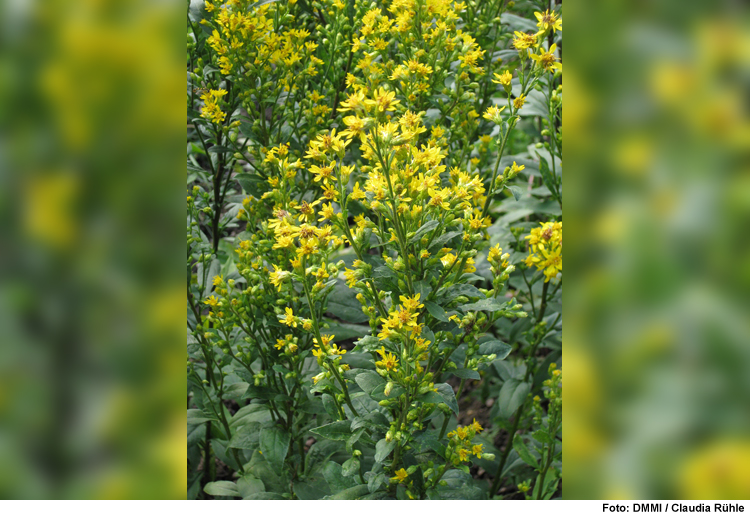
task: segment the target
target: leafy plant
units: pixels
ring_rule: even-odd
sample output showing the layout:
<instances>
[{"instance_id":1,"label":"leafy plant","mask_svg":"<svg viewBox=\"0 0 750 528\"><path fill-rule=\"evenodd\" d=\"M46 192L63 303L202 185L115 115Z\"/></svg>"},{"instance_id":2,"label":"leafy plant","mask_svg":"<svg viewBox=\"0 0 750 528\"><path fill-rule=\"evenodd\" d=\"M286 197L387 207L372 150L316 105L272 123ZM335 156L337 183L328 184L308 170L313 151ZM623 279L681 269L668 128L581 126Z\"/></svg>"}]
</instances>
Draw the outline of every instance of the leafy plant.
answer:
<instances>
[{"instance_id":1,"label":"leafy plant","mask_svg":"<svg viewBox=\"0 0 750 528\"><path fill-rule=\"evenodd\" d=\"M561 373L549 364L559 356L562 270L561 176L561 67L553 40L561 42L559 12L536 12L536 23L527 19L536 9L502 1L454 3L446 0L285 2L232 1L188 7L188 439L189 496L258 499L494 498L505 481L519 494L548 499L560 492ZM462 413L462 404L493 399L495 404L482 423ZM522 478L537 474L533 490ZM535 456L522 439L535 440ZM510 184L525 175L524 188ZM527 152L506 153L524 144ZM507 441L496 449L494 438Z\"/></svg>"}]
</instances>

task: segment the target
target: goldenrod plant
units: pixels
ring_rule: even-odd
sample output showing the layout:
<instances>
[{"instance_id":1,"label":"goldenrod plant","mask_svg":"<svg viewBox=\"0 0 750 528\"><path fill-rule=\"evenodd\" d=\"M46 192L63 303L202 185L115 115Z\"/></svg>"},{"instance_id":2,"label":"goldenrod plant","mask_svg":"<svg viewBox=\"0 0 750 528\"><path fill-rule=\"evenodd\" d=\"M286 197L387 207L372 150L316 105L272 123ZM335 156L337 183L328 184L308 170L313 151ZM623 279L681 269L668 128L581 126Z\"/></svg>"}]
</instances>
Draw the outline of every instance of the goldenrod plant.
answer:
<instances>
[{"instance_id":1,"label":"goldenrod plant","mask_svg":"<svg viewBox=\"0 0 750 528\"><path fill-rule=\"evenodd\" d=\"M188 452L189 498L304 499L420 499L555 498L561 494L561 383L560 364L562 259L561 6L504 1L394 0L276 1L188 2L188 176L187 211Z\"/></svg>"}]
</instances>

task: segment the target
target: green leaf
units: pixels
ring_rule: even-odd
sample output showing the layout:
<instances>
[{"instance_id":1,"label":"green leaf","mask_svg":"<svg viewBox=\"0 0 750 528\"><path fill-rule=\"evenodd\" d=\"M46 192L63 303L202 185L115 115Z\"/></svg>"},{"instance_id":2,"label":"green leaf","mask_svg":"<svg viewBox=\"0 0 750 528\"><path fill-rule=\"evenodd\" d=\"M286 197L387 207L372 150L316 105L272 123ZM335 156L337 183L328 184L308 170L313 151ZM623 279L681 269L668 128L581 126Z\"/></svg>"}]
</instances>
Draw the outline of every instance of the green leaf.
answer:
<instances>
[{"instance_id":1,"label":"green leaf","mask_svg":"<svg viewBox=\"0 0 750 528\"><path fill-rule=\"evenodd\" d=\"M329 500L352 500L360 498L368 494L368 485L358 485L340 492L334 495L326 497Z\"/></svg>"},{"instance_id":2,"label":"green leaf","mask_svg":"<svg viewBox=\"0 0 750 528\"><path fill-rule=\"evenodd\" d=\"M342 420L315 428L310 430L310 433L325 439L337 441L347 441L352 434L351 429L351 420Z\"/></svg>"},{"instance_id":3,"label":"green leaf","mask_svg":"<svg viewBox=\"0 0 750 528\"><path fill-rule=\"evenodd\" d=\"M458 231L451 231L447 232L436 238L431 242L428 249L432 249L434 247L442 248L451 240L456 237L462 235L462 232Z\"/></svg>"},{"instance_id":4,"label":"green leaf","mask_svg":"<svg viewBox=\"0 0 750 528\"><path fill-rule=\"evenodd\" d=\"M386 476L382 473L373 474L371 473L368 481L367 488L370 493L375 493L386 481Z\"/></svg>"},{"instance_id":5,"label":"green leaf","mask_svg":"<svg viewBox=\"0 0 750 528\"><path fill-rule=\"evenodd\" d=\"M324 335L333 335L334 337L333 342L338 342L368 335L371 331L369 326L361 325L330 323L328 328L320 331Z\"/></svg>"},{"instance_id":6,"label":"green leaf","mask_svg":"<svg viewBox=\"0 0 750 528\"><path fill-rule=\"evenodd\" d=\"M384 438L377 442L375 454L374 458L376 463L380 463L384 461L387 457L394 449L397 442L393 441L389 442Z\"/></svg>"},{"instance_id":7,"label":"green leaf","mask_svg":"<svg viewBox=\"0 0 750 528\"><path fill-rule=\"evenodd\" d=\"M260 448L265 458L268 462L270 466L277 474L281 474L283 466L289 447L291 436L289 432L284 430L278 426L262 429L260 435Z\"/></svg>"},{"instance_id":8,"label":"green leaf","mask_svg":"<svg viewBox=\"0 0 750 528\"><path fill-rule=\"evenodd\" d=\"M497 403L499 416L504 419L508 420L524 401L529 391L530 387L529 383L520 381L514 377L505 381L499 393Z\"/></svg>"},{"instance_id":9,"label":"green leaf","mask_svg":"<svg viewBox=\"0 0 750 528\"><path fill-rule=\"evenodd\" d=\"M333 493L338 493L348 489L356 485L356 481L350 476L344 476L342 466L335 462L329 460L326 464L322 472L325 479Z\"/></svg>"},{"instance_id":10,"label":"green leaf","mask_svg":"<svg viewBox=\"0 0 750 528\"><path fill-rule=\"evenodd\" d=\"M453 389L449 384L445 383L441 383L439 384L435 384L434 386L438 393L455 414L458 414L459 410L458 406Z\"/></svg>"},{"instance_id":11,"label":"green leaf","mask_svg":"<svg viewBox=\"0 0 750 528\"><path fill-rule=\"evenodd\" d=\"M430 301L426 301L425 306L430 314L438 320L444 322L448 322L449 320L444 309L436 303Z\"/></svg>"},{"instance_id":12,"label":"green leaf","mask_svg":"<svg viewBox=\"0 0 750 528\"><path fill-rule=\"evenodd\" d=\"M508 188L511 192L515 200L517 201L521 198L523 194L521 189L517 186L509 186Z\"/></svg>"},{"instance_id":13,"label":"green leaf","mask_svg":"<svg viewBox=\"0 0 750 528\"><path fill-rule=\"evenodd\" d=\"M366 371L357 375L355 379L357 384L365 393L370 394L380 386L386 383L384 379L374 371Z\"/></svg>"},{"instance_id":14,"label":"green leaf","mask_svg":"<svg viewBox=\"0 0 750 528\"><path fill-rule=\"evenodd\" d=\"M445 458L445 447L437 438L437 431L428 430L415 436L414 440L419 447L419 450L414 453L417 454L430 450L434 451L443 458Z\"/></svg>"},{"instance_id":15,"label":"green leaf","mask_svg":"<svg viewBox=\"0 0 750 528\"><path fill-rule=\"evenodd\" d=\"M352 421L352 431L368 426L372 428L381 429L387 429L390 424L385 415L378 411L373 411L363 416L355 417Z\"/></svg>"},{"instance_id":16,"label":"green leaf","mask_svg":"<svg viewBox=\"0 0 750 528\"><path fill-rule=\"evenodd\" d=\"M540 171L544 184L556 198L559 198L559 195L557 191L557 186L555 180L555 176L551 172L548 164L545 158L540 156L539 163Z\"/></svg>"},{"instance_id":17,"label":"green leaf","mask_svg":"<svg viewBox=\"0 0 750 528\"><path fill-rule=\"evenodd\" d=\"M265 486L261 480L251 475L246 475L239 479L236 485L240 495L244 498L257 493L265 492Z\"/></svg>"},{"instance_id":18,"label":"green leaf","mask_svg":"<svg viewBox=\"0 0 750 528\"><path fill-rule=\"evenodd\" d=\"M229 448L246 449L255 449L259 446L260 424L256 422L257 423L251 423L241 428L237 429L232 436L228 445Z\"/></svg>"},{"instance_id":19,"label":"green leaf","mask_svg":"<svg viewBox=\"0 0 750 528\"><path fill-rule=\"evenodd\" d=\"M378 267L373 270L372 274L376 287L381 290L388 291L398 291L398 274L388 266L384 265Z\"/></svg>"},{"instance_id":20,"label":"green leaf","mask_svg":"<svg viewBox=\"0 0 750 528\"><path fill-rule=\"evenodd\" d=\"M316 477L293 483L294 489L294 493L299 500L320 500L331 494L331 491L329 486L321 476L316 476Z\"/></svg>"},{"instance_id":21,"label":"green leaf","mask_svg":"<svg viewBox=\"0 0 750 528\"><path fill-rule=\"evenodd\" d=\"M365 371L356 375L355 380L370 398L376 402L389 398L396 398L404 391L399 387L393 387L389 396L386 396L384 392L386 385L386 381L376 373L373 371Z\"/></svg>"},{"instance_id":22,"label":"green leaf","mask_svg":"<svg viewBox=\"0 0 750 528\"><path fill-rule=\"evenodd\" d=\"M264 404L251 404L242 408L233 416L229 419L229 423L232 428L236 429L254 422L264 423L271 420L271 414L269 409Z\"/></svg>"},{"instance_id":23,"label":"green leaf","mask_svg":"<svg viewBox=\"0 0 750 528\"><path fill-rule=\"evenodd\" d=\"M237 497L241 496L236 483L229 481L216 481L205 484L204 492L213 496L222 496Z\"/></svg>"},{"instance_id":24,"label":"green leaf","mask_svg":"<svg viewBox=\"0 0 750 528\"><path fill-rule=\"evenodd\" d=\"M347 452L352 453L354 449L354 446L356 443L363 435L366 432L364 428L362 428L352 433L350 437L346 442L346 446Z\"/></svg>"},{"instance_id":25,"label":"green leaf","mask_svg":"<svg viewBox=\"0 0 750 528\"><path fill-rule=\"evenodd\" d=\"M470 379L479 380L482 378L477 371L470 369L457 369L448 373L462 379Z\"/></svg>"},{"instance_id":26,"label":"green leaf","mask_svg":"<svg viewBox=\"0 0 750 528\"><path fill-rule=\"evenodd\" d=\"M360 466L360 462L358 458L353 457L344 462L342 466L342 476L347 477L353 476L358 474Z\"/></svg>"},{"instance_id":27,"label":"green leaf","mask_svg":"<svg viewBox=\"0 0 750 528\"><path fill-rule=\"evenodd\" d=\"M445 403L441 395L434 391L429 391L417 397L417 401L425 403L432 403L436 404Z\"/></svg>"},{"instance_id":28,"label":"green leaf","mask_svg":"<svg viewBox=\"0 0 750 528\"><path fill-rule=\"evenodd\" d=\"M505 381L512 378L522 381L525 376L526 370L525 365L514 365L508 361L500 360L492 361L492 365L495 369L501 379Z\"/></svg>"},{"instance_id":29,"label":"green leaf","mask_svg":"<svg viewBox=\"0 0 750 528\"><path fill-rule=\"evenodd\" d=\"M479 349L479 355L486 355L497 354L497 359L501 360L506 358L512 350L512 346L496 339L494 339L480 344Z\"/></svg>"},{"instance_id":30,"label":"green leaf","mask_svg":"<svg viewBox=\"0 0 750 528\"><path fill-rule=\"evenodd\" d=\"M548 432L544 430L540 429L533 432L532 435L533 438L542 444L546 444L552 441Z\"/></svg>"},{"instance_id":31,"label":"green leaf","mask_svg":"<svg viewBox=\"0 0 750 528\"><path fill-rule=\"evenodd\" d=\"M474 303L466 304L460 307L463 312L478 311L487 311L491 312L503 310L507 307L507 303L501 303L496 299L493 298L489 299L483 299Z\"/></svg>"},{"instance_id":32,"label":"green leaf","mask_svg":"<svg viewBox=\"0 0 750 528\"><path fill-rule=\"evenodd\" d=\"M440 222L437 220L430 220L419 228L415 233L409 240L409 244L419 240L426 234L432 231L440 225Z\"/></svg>"},{"instance_id":33,"label":"green leaf","mask_svg":"<svg viewBox=\"0 0 750 528\"><path fill-rule=\"evenodd\" d=\"M198 425L210 421L217 421L217 418L205 414L203 410L199 409L187 409L187 425Z\"/></svg>"},{"instance_id":34,"label":"green leaf","mask_svg":"<svg viewBox=\"0 0 750 528\"><path fill-rule=\"evenodd\" d=\"M329 394L322 394L322 402L325 409L328 414L333 418L340 418L338 409L335 404L334 398Z\"/></svg>"},{"instance_id":35,"label":"green leaf","mask_svg":"<svg viewBox=\"0 0 750 528\"><path fill-rule=\"evenodd\" d=\"M367 335L358 340L355 344L354 349L350 352L355 353L369 353L380 348L380 340L375 336L371 335Z\"/></svg>"},{"instance_id":36,"label":"green leaf","mask_svg":"<svg viewBox=\"0 0 750 528\"><path fill-rule=\"evenodd\" d=\"M268 492L260 492L258 493L252 494L245 497L244 496L244 500L284 500L285 498L284 496L278 493Z\"/></svg>"},{"instance_id":37,"label":"green leaf","mask_svg":"<svg viewBox=\"0 0 750 528\"><path fill-rule=\"evenodd\" d=\"M516 451L524 462L529 465L533 467L538 469L538 463L536 459L529 450L525 444L520 436L516 435L513 440L513 446Z\"/></svg>"},{"instance_id":38,"label":"green leaf","mask_svg":"<svg viewBox=\"0 0 750 528\"><path fill-rule=\"evenodd\" d=\"M337 280L333 290L328 296L327 311L335 317L349 323L362 323L368 321L369 317L362 312L362 306L356 298L357 292L353 289L349 289L342 280Z\"/></svg>"},{"instance_id":39,"label":"green leaf","mask_svg":"<svg viewBox=\"0 0 750 528\"><path fill-rule=\"evenodd\" d=\"M459 296L465 296L471 298L479 298L484 299L485 295L474 286L469 284L455 284L445 289L441 296L447 303Z\"/></svg>"}]
</instances>

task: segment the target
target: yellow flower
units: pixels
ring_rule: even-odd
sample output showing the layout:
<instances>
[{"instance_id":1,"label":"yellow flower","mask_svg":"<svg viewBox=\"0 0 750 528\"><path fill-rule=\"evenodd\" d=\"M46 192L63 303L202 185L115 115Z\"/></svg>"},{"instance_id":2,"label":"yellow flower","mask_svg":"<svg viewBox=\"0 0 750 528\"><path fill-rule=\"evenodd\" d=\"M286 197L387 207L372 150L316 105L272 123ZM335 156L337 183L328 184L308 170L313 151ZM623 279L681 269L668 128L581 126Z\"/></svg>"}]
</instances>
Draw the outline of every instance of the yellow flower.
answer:
<instances>
[{"instance_id":1,"label":"yellow flower","mask_svg":"<svg viewBox=\"0 0 750 528\"><path fill-rule=\"evenodd\" d=\"M273 264L274 271L270 275L271 283L279 289L281 282L285 280L290 274L290 272L280 269L277 265Z\"/></svg>"},{"instance_id":2,"label":"yellow flower","mask_svg":"<svg viewBox=\"0 0 750 528\"><path fill-rule=\"evenodd\" d=\"M491 224L491 220L487 217L482 217L480 212L469 217L469 225L472 230L478 230L484 227L489 227Z\"/></svg>"},{"instance_id":3,"label":"yellow flower","mask_svg":"<svg viewBox=\"0 0 750 528\"><path fill-rule=\"evenodd\" d=\"M325 166L318 166L314 165L310 167L309 172L315 175L314 181L317 182L322 181L327 184L333 175L333 170L336 164L336 161L332 161L329 165Z\"/></svg>"},{"instance_id":4,"label":"yellow flower","mask_svg":"<svg viewBox=\"0 0 750 528\"><path fill-rule=\"evenodd\" d=\"M451 191L447 188L436 190L431 188L427 190L431 199L428 205L436 207L441 207L445 210L450 210L450 197Z\"/></svg>"},{"instance_id":5,"label":"yellow flower","mask_svg":"<svg viewBox=\"0 0 750 528\"><path fill-rule=\"evenodd\" d=\"M366 95L361 89L348 97L346 101L342 102L339 110L340 112L355 111L363 111L365 108ZM345 121L345 124L349 125Z\"/></svg>"},{"instance_id":6,"label":"yellow flower","mask_svg":"<svg viewBox=\"0 0 750 528\"><path fill-rule=\"evenodd\" d=\"M512 78L512 73L506 70L502 74L494 73L495 79L491 79L493 83L500 84L507 89L511 86Z\"/></svg>"},{"instance_id":7,"label":"yellow flower","mask_svg":"<svg viewBox=\"0 0 750 528\"><path fill-rule=\"evenodd\" d=\"M481 432L483 429L483 427L474 419L472 423L469 427L470 427L477 433Z\"/></svg>"},{"instance_id":8,"label":"yellow flower","mask_svg":"<svg viewBox=\"0 0 750 528\"><path fill-rule=\"evenodd\" d=\"M452 253L448 253L440 259L442 264L446 267L446 268L451 266L455 261L456 259L456 255Z\"/></svg>"},{"instance_id":9,"label":"yellow flower","mask_svg":"<svg viewBox=\"0 0 750 528\"><path fill-rule=\"evenodd\" d=\"M407 472L404 468L401 468L395 472L395 476L390 479L394 482L397 481L401 483L409 476Z\"/></svg>"},{"instance_id":10,"label":"yellow flower","mask_svg":"<svg viewBox=\"0 0 750 528\"><path fill-rule=\"evenodd\" d=\"M525 101L525 94L524 96L523 94L518 97L514 99L513 103L514 107L516 110L520 110L524 105Z\"/></svg>"},{"instance_id":11,"label":"yellow flower","mask_svg":"<svg viewBox=\"0 0 750 528\"><path fill-rule=\"evenodd\" d=\"M456 435L459 439L464 440L467 436L467 428L465 427L458 427L456 430Z\"/></svg>"},{"instance_id":12,"label":"yellow flower","mask_svg":"<svg viewBox=\"0 0 750 528\"><path fill-rule=\"evenodd\" d=\"M386 352L383 346L378 352L382 359L382 360L375 363L376 367L384 369L388 371L397 369L398 363L398 359L392 353Z\"/></svg>"},{"instance_id":13,"label":"yellow flower","mask_svg":"<svg viewBox=\"0 0 750 528\"><path fill-rule=\"evenodd\" d=\"M530 252L529 256L525 259L525 263L528 267L535 266L544 272L546 283L562 271L562 222L549 222L540 224L540 227L532 229L530 234L526 238L529 242Z\"/></svg>"},{"instance_id":14,"label":"yellow flower","mask_svg":"<svg viewBox=\"0 0 750 528\"><path fill-rule=\"evenodd\" d=\"M389 111L395 111L398 104L395 100L396 94L395 92L390 92L380 86L374 94L372 99L366 99L365 104L369 107L375 107L377 111L381 113Z\"/></svg>"},{"instance_id":15,"label":"yellow flower","mask_svg":"<svg viewBox=\"0 0 750 528\"><path fill-rule=\"evenodd\" d=\"M204 106L201 112L201 116L208 119L217 124L223 122L227 115L219 108L219 103L227 93L227 91L223 89L218 90L211 90L200 97L204 102Z\"/></svg>"},{"instance_id":16,"label":"yellow flower","mask_svg":"<svg viewBox=\"0 0 750 528\"><path fill-rule=\"evenodd\" d=\"M361 200L365 198L366 197L365 193L360 187L358 182L355 184L353 189L349 196L352 199L357 200Z\"/></svg>"},{"instance_id":17,"label":"yellow flower","mask_svg":"<svg viewBox=\"0 0 750 528\"><path fill-rule=\"evenodd\" d=\"M285 317L283 322L288 326L296 328L300 319L294 315L292 308L287 307L285 310Z\"/></svg>"},{"instance_id":18,"label":"yellow flower","mask_svg":"<svg viewBox=\"0 0 750 528\"><path fill-rule=\"evenodd\" d=\"M404 296L400 296L399 298L401 302L403 307L410 312L414 312L419 309L424 307L424 305L419 303L420 294L418 293L411 298Z\"/></svg>"},{"instance_id":19,"label":"yellow flower","mask_svg":"<svg viewBox=\"0 0 750 528\"><path fill-rule=\"evenodd\" d=\"M525 165L518 166L514 160L513 163L509 170L510 176L510 177L514 176L525 169Z\"/></svg>"},{"instance_id":20,"label":"yellow flower","mask_svg":"<svg viewBox=\"0 0 750 528\"><path fill-rule=\"evenodd\" d=\"M537 12L534 13L538 21L537 25L543 33L551 29L554 33L558 30L562 31L562 21L556 13L550 13L548 10L543 13Z\"/></svg>"},{"instance_id":21,"label":"yellow flower","mask_svg":"<svg viewBox=\"0 0 750 528\"><path fill-rule=\"evenodd\" d=\"M515 37L513 41L513 45L518 51L522 51L536 45L536 35L532 34L523 33L518 31L514 31Z\"/></svg>"},{"instance_id":22,"label":"yellow flower","mask_svg":"<svg viewBox=\"0 0 750 528\"><path fill-rule=\"evenodd\" d=\"M560 62L558 62L554 54L558 45L552 44L547 52L541 47L538 54L531 54L530 57L536 62L538 66L550 72L561 68L562 66Z\"/></svg>"},{"instance_id":23,"label":"yellow flower","mask_svg":"<svg viewBox=\"0 0 750 528\"><path fill-rule=\"evenodd\" d=\"M501 107L494 106L488 108L483 115L483 118L498 124L502 123L502 119L501 112L506 108L505 106Z\"/></svg>"},{"instance_id":24,"label":"yellow flower","mask_svg":"<svg viewBox=\"0 0 750 528\"><path fill-rule=\"evenodd\" d=\"M273 249L279 249L292 247L294 244L293 238L288 236L281 236L276 239L276 243L274 244Z\"/></svg>"},{"instance_id":25,"label":"yellow flower","mask_svg":"<svg viewBox=\"0 0 750 528\"><path fill-rule=\"evenodd\" d=\"M329 220L335 215L334 210L332 204L324 204L319 214L320 216L320 221Z\"/></svg>"},{"instance_id":26,"label":"yellow flower","mask_svg":"<svg viewBox=\"0 0 750 528\"><path fill-rule=\"evenodd\" d=\"M218 300L216 297L212 295L212 296L208 298L204 301L204 305L205 304L212 307L216 307L218 304Z\"/></svg>"},{"instance_id":27,"label":"yellow flower","mask_svg":"<svg viewBox=\"0 0 750 528\"><path fill-rule=\"evenodd\" d=\"M472 446L472 454L478 457L478 458L482 458L483 446L482 444L476 444Z\"/></svg>"}]
</instances>

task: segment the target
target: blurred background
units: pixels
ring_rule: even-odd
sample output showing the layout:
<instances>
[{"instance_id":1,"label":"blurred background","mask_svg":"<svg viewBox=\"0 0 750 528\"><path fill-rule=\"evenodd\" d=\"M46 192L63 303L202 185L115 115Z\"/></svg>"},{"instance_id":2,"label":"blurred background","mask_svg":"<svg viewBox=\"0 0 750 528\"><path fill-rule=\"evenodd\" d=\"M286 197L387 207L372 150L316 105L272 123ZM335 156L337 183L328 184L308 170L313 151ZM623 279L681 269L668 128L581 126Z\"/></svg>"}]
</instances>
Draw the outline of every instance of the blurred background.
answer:
<instances>
[{"instance_id":1,"label":"blurred background","mask_svg":"<svg viewBox=\"0 0 750 528\"><path fill-rule=\"evenodd\" d=\"M747 2L671 0L572 2L566 4L565 94L565 211L567 230L565 310L564 499L750 499L750 124L748 117L750 70L750 13Z\"/></svg>"},{"instance_id":2,"label":"blurred background","mask_svg":"<svg viewBox=\"0 0 750 528\"><path fill-rule=\"evenodd\" d=\"M750 13L744 2L670 0L566 3L565 85L567 269L565 301L565 498L686 499L750 498L750 91ZM0 498L185 498L184 342L181 335L185 310L183 245L185 93L184 89L185 1L0 0Z\"/></svg>"},{"instance_id":3,"label":"blurred background","mask_svg":"<svg viewBox=\"0 0 750 528\"><path fill-rule=\"evenodd\" d=\"M0 498L185 498L184 325L184 157L185 90L184 86L185 2L140 0L117 2L102 0L0 0Z\"/></svg>"}]
</instances>

